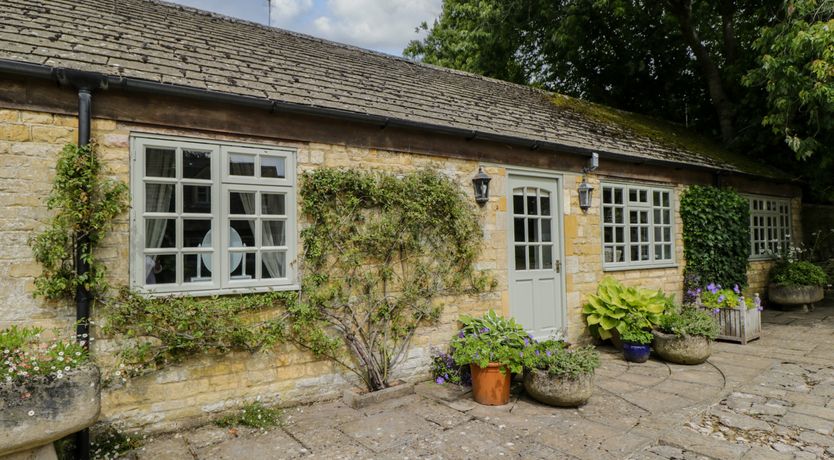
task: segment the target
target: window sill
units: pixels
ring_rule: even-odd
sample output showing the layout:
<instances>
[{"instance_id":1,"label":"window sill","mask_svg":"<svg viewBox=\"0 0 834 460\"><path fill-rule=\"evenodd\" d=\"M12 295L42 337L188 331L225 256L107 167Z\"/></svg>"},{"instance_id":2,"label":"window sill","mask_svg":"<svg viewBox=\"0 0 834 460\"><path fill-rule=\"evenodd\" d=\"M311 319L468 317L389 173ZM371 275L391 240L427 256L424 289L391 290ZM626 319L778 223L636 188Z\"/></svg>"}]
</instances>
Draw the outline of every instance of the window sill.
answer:
<instances>
[{"instance_id":1,"label":"window sill","mask_svg":"<svg viewBox=\"0 0 834 460\"><path fill-rule=\"evenodd\" d=\"M289 285L254 287L248 287L217 289L193 290L151 291L146 291L140 287L135 289L136 292L146 298L156 298L173 296L182 297L206 297L232 295L238 295L264 293L282 291L296 291L300 290L300 285L296 284L289 284Z\"/></svg>"},{"instance_id":2,"label":"window sill","mask_svg":"<svg viewBox=\"0 0 834 460\"><path fill-rule=\"evenodd\" d=\"M621 271L644 270L669 269L676 269L680 266L676 263L670 263L666 264L640 265L630 264L626 266L603 266L603 272L616 272Z\"/></svg>"}]
</instances>

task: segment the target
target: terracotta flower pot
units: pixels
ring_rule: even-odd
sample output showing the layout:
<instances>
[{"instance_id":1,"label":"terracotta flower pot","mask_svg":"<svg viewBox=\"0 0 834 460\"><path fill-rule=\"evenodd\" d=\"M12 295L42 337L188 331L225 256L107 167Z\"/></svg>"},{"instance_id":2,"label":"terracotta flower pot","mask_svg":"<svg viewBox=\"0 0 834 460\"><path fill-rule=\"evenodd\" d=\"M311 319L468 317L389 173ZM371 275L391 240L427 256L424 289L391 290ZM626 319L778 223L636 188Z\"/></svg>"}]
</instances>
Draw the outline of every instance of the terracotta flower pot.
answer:
<instances>
[{"instance_id":1,"label":"terracotta flower pot","mask_svg":"<svg viewBox=\"0 0 834 460\"><path fill-rule=\"evenodd\" d=\"M508 404L510 393L511 374L506 367L498 363L490 363L485 369L475 364L470 364L472 380L472 392L475 401L481 404L494 406Z\"/></svg>"}]
</instances>

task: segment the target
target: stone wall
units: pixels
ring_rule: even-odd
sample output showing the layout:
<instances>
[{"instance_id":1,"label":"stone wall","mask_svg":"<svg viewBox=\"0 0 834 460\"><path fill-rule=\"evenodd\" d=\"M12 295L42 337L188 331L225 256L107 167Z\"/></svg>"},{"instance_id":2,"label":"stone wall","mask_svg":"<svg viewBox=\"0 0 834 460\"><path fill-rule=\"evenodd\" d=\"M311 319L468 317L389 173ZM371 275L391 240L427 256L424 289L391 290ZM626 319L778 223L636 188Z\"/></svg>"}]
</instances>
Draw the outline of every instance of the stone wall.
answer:
<instances>
[{"instance_id":1,"label":"stone wall","mask_svg":"<svg viewBox=\"0 0 834 460\"><path fill-rule=\"evenodd\" d=\"M223 410L239 406L258 397L286 405L335 397L356 381L329 362L316 361L310 354L285 344L266 354L231 353L225 356L202 355L156 373L112 386L103 391L102 420L118 422L125 427L155 431L173 430L202 422ZM0 327L16 324L69 327L74 319L73 305L48 303L32 297L33 281L41 269L33 260L27 241L32 232L41 229L49 215L43 201L51 186L56 155L65 143L76 142L76 119L72 116L17 110L0 110L0 199L6 210L0 220L0 240L5 250L0 256ZM92 135L99 145L98 150L113 176L129 183L130 133L153 133L296 148L299 172L320 167L360 167L398 173L429 167L453 177L470 196L471 179L480 165L476 159L459 159L322 143L288 142L270 138L223 135L205 131L167 129L156 126L97 119L92 123ZM608 273L627 284L656 288L682 295L683 249L679 213L675 213L677 267L604 272L602 268L599 195L601 174L587 177L597 191L592 208L585 214L579 208L576 188L582 176L563 171L565 270L567 301L567 337L573 341L588 341L580 305ZM408 359L400 370L403 378L424 378L431 346L443 346L453 332L459 314L480 314L492 308L509 315L507 234L508 228L507 177L509 166L487 162L484 170L492 177L490 202L479 210L485 238L479 267L493 272L499 287L492 293L473 298L447 299L447 306L438 325L422 329L415 339ZM128 284L129 223L127 214L118 218L113 232L106 239L99 254L107 265L112 285ZM114 344L94 341L94 352L106 357ZM751 281L762 272L762 263L752 264ZM675 210L685 185L675 185ZM798 226L799 210L793 215ZM653 167L653 178L661 174Z\"/></svg>"}]
</instances>

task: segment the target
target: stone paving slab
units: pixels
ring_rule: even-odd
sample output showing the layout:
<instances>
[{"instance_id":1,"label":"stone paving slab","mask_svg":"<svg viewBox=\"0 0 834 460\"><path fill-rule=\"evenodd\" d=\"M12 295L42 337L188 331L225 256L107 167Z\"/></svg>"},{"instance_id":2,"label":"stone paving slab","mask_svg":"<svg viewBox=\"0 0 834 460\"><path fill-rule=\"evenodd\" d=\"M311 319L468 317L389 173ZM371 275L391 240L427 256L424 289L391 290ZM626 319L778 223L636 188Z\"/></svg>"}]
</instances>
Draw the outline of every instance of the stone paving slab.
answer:
<instances>
[{"instance_id":1,"label":"stone paving slab","mask_svg":"<svg viewBox=\"0 0 834 460\"><path fill-rule=\"evenodd\" d=\"M284 426L264 432L242 429L234 432L214 427L204 427L174 436L158 437L131 456L138 459L269 458L399 458L464 459L475 458L572 459L763 459L834 458L834 305L827 305L809 313L764 311L764 337L748 344L716 343L709 362L695 366L673 365L653 359L643 365L625 362L616 350L601 346L602 364L596 375L596 392L587 405L577 409L552 408L527 398L518 382L514 383L510 405L498 407L481 406L473 401L468 390L426 382L416 386L415 394L355 410L337 401L287 409Z\"/></svg>"}]
</instances>

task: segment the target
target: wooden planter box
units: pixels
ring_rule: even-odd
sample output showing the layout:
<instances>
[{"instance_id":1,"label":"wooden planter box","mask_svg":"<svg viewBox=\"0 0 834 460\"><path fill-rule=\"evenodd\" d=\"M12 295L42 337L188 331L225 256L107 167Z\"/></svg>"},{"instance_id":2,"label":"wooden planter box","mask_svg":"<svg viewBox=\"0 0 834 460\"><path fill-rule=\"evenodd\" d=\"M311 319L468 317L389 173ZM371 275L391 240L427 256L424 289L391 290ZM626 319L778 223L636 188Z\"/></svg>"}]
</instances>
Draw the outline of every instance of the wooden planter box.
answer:
<instances>
[{"instance_id":1,"label":"wooden planter box","mask_svg":"<svg viewBox=\"0 0 834 460\"><path fill-rule=\"evenodd\" d=\"M743 307L734 309L722 308L715 316L720 328L719 332L718 339L728 341L737 342L743 345L750 341L761 337L761 313L757 308L747 309ZM711 313L711 309L701 307Z\"/></svg>"}]
</instances>

